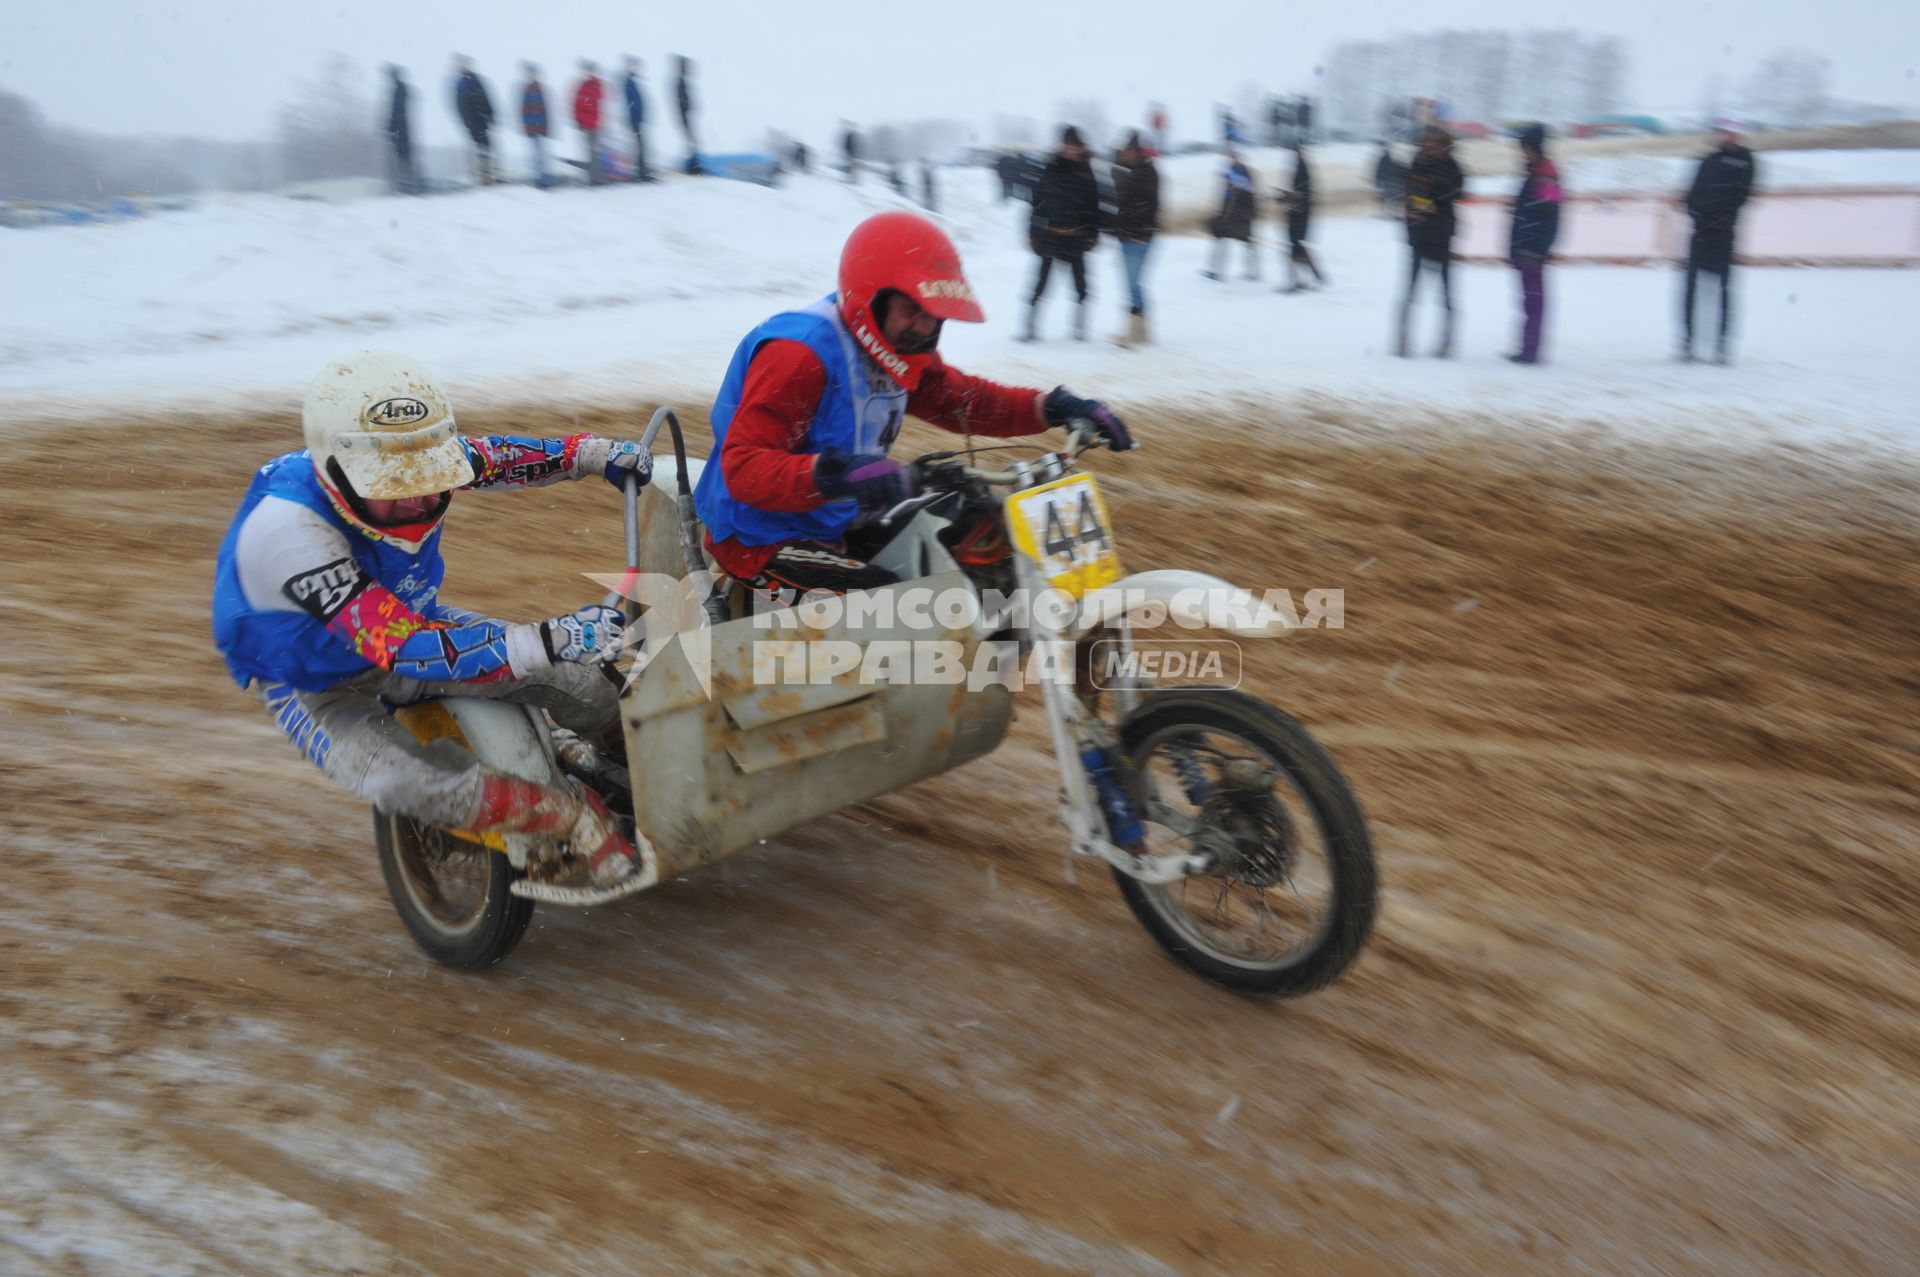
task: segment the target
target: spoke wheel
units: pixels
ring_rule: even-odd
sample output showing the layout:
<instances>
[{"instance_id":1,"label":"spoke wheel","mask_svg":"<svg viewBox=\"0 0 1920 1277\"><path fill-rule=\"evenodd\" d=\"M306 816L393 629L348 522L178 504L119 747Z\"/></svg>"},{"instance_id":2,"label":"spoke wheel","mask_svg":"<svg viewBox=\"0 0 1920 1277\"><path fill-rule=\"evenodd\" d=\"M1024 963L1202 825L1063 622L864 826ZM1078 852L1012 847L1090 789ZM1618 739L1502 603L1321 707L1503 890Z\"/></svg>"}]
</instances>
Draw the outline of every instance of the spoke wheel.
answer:
<instances>
[{"instance_id":1,"label":"spoke wheel","mask_svg":"<svg viewBox=\"0 0 1920 1277\"><path fill-rule=\"evenodd\" d=\"M511 895L510 886L520 875L504 855L457 836L440 827L375 810L376 839L383 873L392 901L413 938L435 960L459 967L482 967L501 960L517 945L530 923L534 902Z\"/></svg>"},{"instance_id":2,"label":"spoke wheel","mask_svg":"<svg viewBox=\"0 0 1920 1277\"><path fill-rule=\"evenodd\" d=\"M1150 855L1198 853L1207 868L1170 884L1145 884L1116 871L1116 880L1136 915L1168 952L1199 975L1238 992L1267 996L1295 996L1319 989L1338 977L1357 955L1372 927L1377 892L1370 840L1356 799L1331 759L1294 720L1251 696L1213 689L1177 689L1149 694L1122 727Z\"/></svg>"}]
</instances>

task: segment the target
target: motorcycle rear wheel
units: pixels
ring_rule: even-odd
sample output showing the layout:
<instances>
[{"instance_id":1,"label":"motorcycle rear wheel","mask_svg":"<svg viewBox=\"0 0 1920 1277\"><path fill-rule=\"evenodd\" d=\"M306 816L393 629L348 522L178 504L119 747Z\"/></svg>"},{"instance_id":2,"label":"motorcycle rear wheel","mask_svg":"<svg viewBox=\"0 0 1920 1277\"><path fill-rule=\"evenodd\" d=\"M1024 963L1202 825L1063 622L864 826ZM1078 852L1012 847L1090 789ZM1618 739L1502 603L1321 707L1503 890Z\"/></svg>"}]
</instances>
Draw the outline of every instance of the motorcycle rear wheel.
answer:
<instances>
[{"instance_id":1,"label":"motorcycle rear wheel","mask_svg":"<svg viewBox=\"0 0 1920 1277\"><path fill-rule=\"evenodd\" d=\"M1199 850L1214 860L1208 871L1170 884L1147 884L1115 870L1116 882L1136 917L1170 955L1198 976L1240 994L1279 998L1310 994L1337 979L1354 960L1370 933L1377 907L1377 877L1368 829L1357 799L1331 758L1296 720L1262 701L1234 690L1174 688L1147 694L1121 727L1121 740L1132 767L1135 800L1152 854ZM1309 849L1303 836L1311 830L1317 846Z\"/></svg>"},{"instance_id":2,"label":"motorcycle rear wheel","mask_svg":"<svg viewBox=\"0 0 1920 1277\"><path fill-rule=\"evenodd\" d=\"M535 902L510 894L511 884L523 875L503 854L457 837L443 828L375 809L375 834L383 877L398 914L417 944L434 960L458 968L483 968L499 961L516 947L529 926Z\"/></svg>"}]
</instances>

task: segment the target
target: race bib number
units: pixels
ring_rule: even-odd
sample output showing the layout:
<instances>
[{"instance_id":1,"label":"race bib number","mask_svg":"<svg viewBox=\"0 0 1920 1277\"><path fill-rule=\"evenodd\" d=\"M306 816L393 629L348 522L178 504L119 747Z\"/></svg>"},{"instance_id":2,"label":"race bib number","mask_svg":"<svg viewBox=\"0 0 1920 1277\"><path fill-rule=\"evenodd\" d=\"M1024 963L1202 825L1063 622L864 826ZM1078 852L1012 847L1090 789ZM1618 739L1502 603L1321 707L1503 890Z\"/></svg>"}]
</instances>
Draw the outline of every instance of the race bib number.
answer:
<instances>
[{"instance_id":1,"label":"race bib number","mask_svg":"<svg viewBox=\"0 0 1920 1277\"><path fill-rule=\"evenodd\" d=\"M1111 529L1111 522L1093 475L1079 474L1010 496L1007 504L1010 532L1017 548L1035 562L1048 585L1078 597L1118 581L1122 571Z\"/></svg>"}]
</instances>

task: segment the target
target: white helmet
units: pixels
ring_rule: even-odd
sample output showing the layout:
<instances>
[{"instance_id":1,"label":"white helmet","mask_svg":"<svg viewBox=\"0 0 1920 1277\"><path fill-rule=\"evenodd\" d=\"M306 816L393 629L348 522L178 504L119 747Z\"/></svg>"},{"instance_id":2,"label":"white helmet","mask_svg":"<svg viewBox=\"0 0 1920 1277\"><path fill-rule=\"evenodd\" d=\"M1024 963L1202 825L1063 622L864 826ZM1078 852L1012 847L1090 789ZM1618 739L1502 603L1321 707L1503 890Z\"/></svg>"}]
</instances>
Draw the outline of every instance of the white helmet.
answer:
<instances>
[{"instance_id":1,"label":"white helmet","mask_svg":"<svg viewBox=\"0 0 1920 1277\"><path fill-rule=\"evenodd\" d=\"M391 352L364 350L330 363L309 385L303 408L303 435L318 474L332 488L342 476L351 490L341 496L386 500L435 494L466 486L475 476L449 405L418 362Z\"/></svg>"}]
</instances>

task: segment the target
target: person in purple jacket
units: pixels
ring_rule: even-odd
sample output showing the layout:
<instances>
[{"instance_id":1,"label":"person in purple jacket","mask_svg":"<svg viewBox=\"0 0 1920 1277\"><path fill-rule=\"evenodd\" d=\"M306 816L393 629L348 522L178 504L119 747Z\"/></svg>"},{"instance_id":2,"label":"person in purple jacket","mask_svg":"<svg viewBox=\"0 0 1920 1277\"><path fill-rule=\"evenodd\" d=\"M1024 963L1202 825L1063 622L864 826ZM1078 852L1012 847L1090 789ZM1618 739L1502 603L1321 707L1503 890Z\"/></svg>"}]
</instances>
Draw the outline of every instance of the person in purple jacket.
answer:
<instances>
[{"instance_id":1,"label":"person in purple jacket","mask_svg":"<svg viewBox=\"0 0 1920 1277\"><path fill-rule=\"evenodd\" d=\"M1544 152L1545 128L1536 122L1525 127L1518 136L1526 175L1515 197L1511 224L1509 258L1520 279L1523 319L1518 350L1508 357L1512 363L1527 365L1539 363L1545 307L1545 268L1558 231L1563 194L1556 167Z\"/></svg>"}]
</instances>

